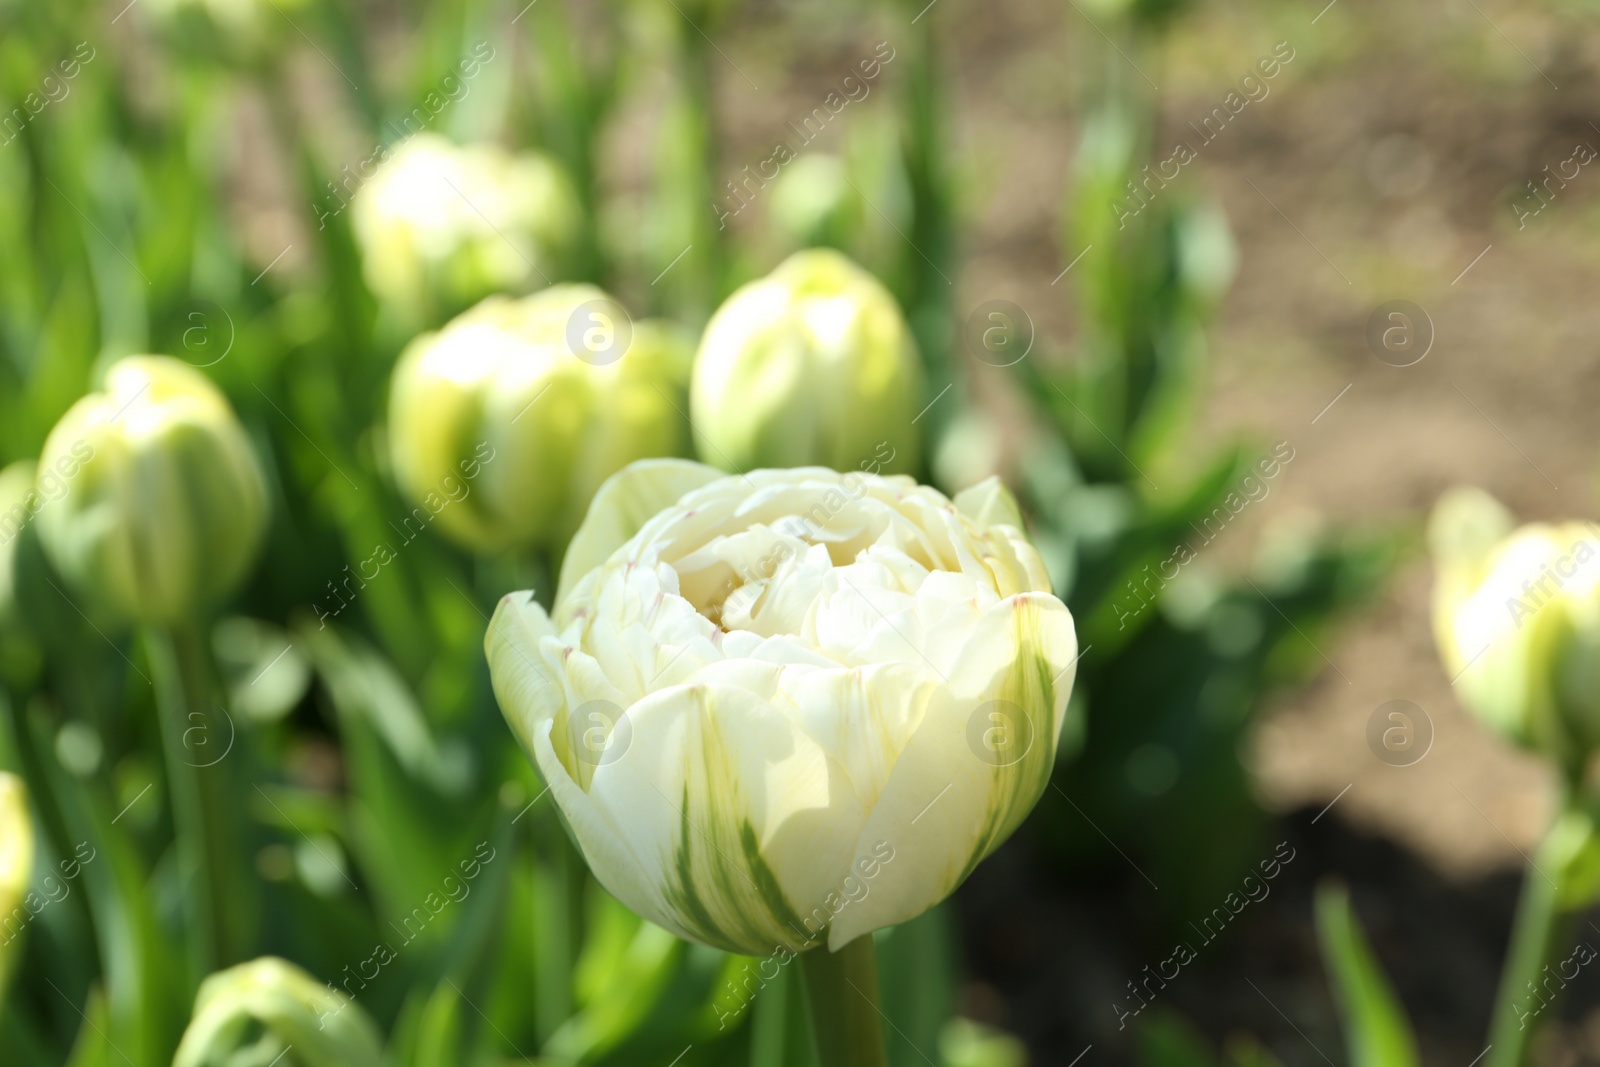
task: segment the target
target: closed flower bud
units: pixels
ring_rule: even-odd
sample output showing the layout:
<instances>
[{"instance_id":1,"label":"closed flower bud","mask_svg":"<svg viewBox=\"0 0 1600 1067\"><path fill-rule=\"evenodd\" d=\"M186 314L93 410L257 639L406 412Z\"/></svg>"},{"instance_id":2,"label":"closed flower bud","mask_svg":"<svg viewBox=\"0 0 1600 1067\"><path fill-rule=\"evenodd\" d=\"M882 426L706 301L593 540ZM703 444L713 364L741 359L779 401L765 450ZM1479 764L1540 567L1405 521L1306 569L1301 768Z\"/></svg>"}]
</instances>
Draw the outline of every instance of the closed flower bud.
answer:
<instances>
[{"instance_id":1,"label":"closed flower bud","mask_svg":"<svg viewBox=\"0 0 1600 1067\"><path fill-rule=\"evenodd\" d=\"M3 996L7 975L17 957L22 933L33 913L23 904L32 874L35 844L25 787L20 777L0 771L0 996Z\"/></svg>"},{"instance_id":2,"label":"closed flower bud","mask_svg":"<svg viewBox=\"0 0 1600 1067\"><path fill-rule=\"evenodd\" d=\"M536 153L513 154L490 142L459 147L437 134L421 133L408 139L361 185L352 201L353 227L362 250L364 275L374 292L406 315L456 311L495 291L526 291L556 279L577 235L580 206L569 179L556 163Z\"/></svg>"},{"instance_id":3,"label":"closed flower bud","mask_svg":"<svg viewBox=\"0 0 1600 1067\"><path fill-rule=\"evenodd\" d=\"M178 360L160 356L133 356L118 361L107 371L104 391L86 396L73 405L49 434L37 467L36 490L41 500L37 520L40 540L55 567L84 594L136 621L172 624L220 600L236 587L255 558L267 521L267 496L264 478L248 437L223 394L201 373Z\"/></svg>"},{"instance_id":4,"label":"closed flower bud","mask_svg":"<svg viewBox=\"0 0 1600 1067\"><path fill-rule=\"evenodd\" d=\"M239 1067L270 1063L275 1067L383 1067L387 1064L378 1030L360 1006L345 994L317 981L290 963L268 956L211 975L201 984L192 1018L174 1058L172 1067Z\"/></svg>"},{"instance_id":5,"label":"closed flower bud","mask_svg":"<svg viewBox=\"0 0 1600 1067\"><path fill-rule=\"evenodd\" d=\"M914 918L943 899L1022 822L1049 783L1075 670L1074 623L1023 533L1014 498L993 479L951 500L906 478L810 469L756 471L734 476L681 460L633 464L603 486L568 553L550 615L525 591L503 597L485 638L493 685L507 721L533 759L597 878L618 900L680 936L739 953L761 956L843 945L875 929Z\"/></svg>"},{"instance_id":6,"label":"closed flower bud","mask_svg":"<svg viewBox=\"0 0 1600 1067\"><path fill-rule=\"evenodd\" d=\"M818 465L853 470L885 440L896 451L895 472L916 469L920 442L913 422L924 403L920 363L911 333L892 295L873 277L838 252L815 248L795 254L766 277L739 288L713 315L702 338L694 369L691 412L702 460L735 470Z\"/></svg>"},{"instance_id":7,"label":"closed flower bud","mask_svg":"<svg viewBox=\"0 0 1600 1067\"><path fill-rule=\"evenodd\" d=\"M1514 530L1507 511L1480 489L1455 489L1441 498L1430 521L1429 539L1435 562L1433 625L1442 660L1465 706L1481 721L1508 738L1542 752L1569 769L1579 768L1600 741L1600 529L1591 523L1531 524Z\"/></svg>"},{"instance_id":8,"label":"closed flower bud","mask_svg":"<svg viewBox=\"0 0 1600 1067\"><path fill-rule=\"evenodd\" d=\"M602 481L634 459L682 454L689 445L684 414L690 345L669 323L631 321L621 307L594 286L564 284L521 299L489 298L437 332L417 338L401 356L391 383L388 431L395 479L414 504L415 523L433 522L463 545L481 551L564 547Z\"/></svg>"}]
</instances>

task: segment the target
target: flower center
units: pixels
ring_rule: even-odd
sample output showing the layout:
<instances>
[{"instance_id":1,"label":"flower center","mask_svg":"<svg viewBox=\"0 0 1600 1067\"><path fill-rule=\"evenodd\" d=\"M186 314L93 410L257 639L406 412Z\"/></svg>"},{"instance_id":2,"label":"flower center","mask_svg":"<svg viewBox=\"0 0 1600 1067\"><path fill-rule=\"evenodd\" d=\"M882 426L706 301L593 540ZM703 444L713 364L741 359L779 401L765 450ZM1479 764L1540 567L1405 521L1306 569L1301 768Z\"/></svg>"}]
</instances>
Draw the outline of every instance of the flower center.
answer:
<instances>
[{"instance_id":1,"label":"flower center","mask_svg":"<svg viewBox=\"0 0 1600 1067\"><path fill-rule=\"evenodd\" d=\"M838 562L849 562L855 555L854 546L819 540L798 517L789 516L770 524L759 524L734 534L720 536L676 562L682 594L698 612L725 631L743 630L766 636L800 633L814 599L822 592L825 577ZM835 550L846 558L836 561Z\"/></svg>"}]
</instances>

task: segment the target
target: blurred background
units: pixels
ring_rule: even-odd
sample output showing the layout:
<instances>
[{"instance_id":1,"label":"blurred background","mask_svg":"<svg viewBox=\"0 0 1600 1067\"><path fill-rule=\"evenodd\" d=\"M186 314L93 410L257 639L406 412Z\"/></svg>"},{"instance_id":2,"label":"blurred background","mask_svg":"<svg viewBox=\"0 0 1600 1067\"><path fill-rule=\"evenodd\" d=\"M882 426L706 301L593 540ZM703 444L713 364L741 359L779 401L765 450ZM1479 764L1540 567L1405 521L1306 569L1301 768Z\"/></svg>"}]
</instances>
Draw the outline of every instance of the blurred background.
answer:
<instances>
[{"instance_id":1,"label":"blurred background","mask_svg":"<svg viewBox=\"0 0 1600 1067\"><path fill-rule=\"evenodd\" d=\"M590 282L673 339L662 395L685 423L674 451L724 466L689 419L688 355L727 295L807 246L838 248L885 284L911 328L924 369L912 473L951 492L998 472L1010 483L1079 631L1078 722L1034 816L946 905L880 937L893 1064L1008 1065L1404 1062L1353 1058L1339 1008L1389 981L1426 1063L1467 1064L1480 1054L1523 866L1550 816L1552 773L1468 719L1433 648L1423 516L1454 483L1483 485L1526 520L1593 514L1596 453L1576 436L1600 393L1593 349L1600 98L1585 4L1108 0L841 4L679 0L392 3L303 0L0 4L0 450L4 544L0 548L0 764L25 782L34 856L4 936L6 1063L171 1063L207 973L269 954L355 996L394 1065L813 1063L795 979L749 980L749 961L676 941L609 900L588 877L494 703L481 650L488 616L504 591L551 586L561 538L486 545L429 529L353 599L337 592L415 506L389 446L391 374L403 349L487 296ZM176 356L226 393L261 464L270 505L259 553L230 592L185 622L193 649L103 608L39 544L37 460L53 425L122 355ZM203 775L193 802L230 813L211 854L231 920L202 937L189 906L183 766ZM297 1063L291 1026L250 1005L213 1007L218 1035L189 1064ZM1537 1063L1600 1060L1600 977L1583 973L1543 1021ZM209 695L162 752L168 638ZM1277 860L1267 893L1231 909L1244 878ZM1182 939L1196 949L1174 979L1164 969Z\"/></svg>"}]
</instances>

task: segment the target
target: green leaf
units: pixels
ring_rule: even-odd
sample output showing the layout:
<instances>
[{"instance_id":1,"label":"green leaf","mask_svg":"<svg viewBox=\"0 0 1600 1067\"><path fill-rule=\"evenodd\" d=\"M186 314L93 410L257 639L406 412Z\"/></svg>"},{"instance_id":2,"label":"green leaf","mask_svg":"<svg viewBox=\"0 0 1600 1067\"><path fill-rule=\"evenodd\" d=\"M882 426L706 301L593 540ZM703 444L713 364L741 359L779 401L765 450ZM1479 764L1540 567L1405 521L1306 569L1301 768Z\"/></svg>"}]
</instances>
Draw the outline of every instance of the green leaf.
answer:
<instances>
[{"instance_id":1,"label":"green leaf","mask_svg":"<svg viewBox=\"0 0 1600 1067\"><path fill-rule=\"evenodd\" d=\"M1380 967L1355 916L1347 890L1341 885L1325 883L1317 891L1315 906L1318 935L1328 972L1344 1017L1348 1057L1352 1067L1413 1067L1419 1063L1415 1039L1402 1007Z\"/></svg>"},{"instance_id":2,"label":"green leaf","mask_svg":"<svg viewBox=\"0 0 1600 1067\"><path fill-rule=\"evenodd\" d=\"M1216 1061L1203 1039L1190 1025L1174 1014L1165 1013L1155 1015L1138 1027L1138 1043L1137 1062L1143 1067L1213 1067Z\"/></svg>"},{"instance_id":3,"label":"green leaf","mask_svg":"<svg viewBox=\"0 0 1600 1067\"><path fill-rule=\"evenodd\" d=\"M1144 1067L1280 1067L1278 1060L1251 1035L1236 1032L1227 1039L1225 1053L1221 1059L1214 1057L1205 1041L1195 1029L1181 1017L1172 1012L1160 1012L1141 1024L1138 1031L1137 1063Z\"/></svg>"}]
</instances>

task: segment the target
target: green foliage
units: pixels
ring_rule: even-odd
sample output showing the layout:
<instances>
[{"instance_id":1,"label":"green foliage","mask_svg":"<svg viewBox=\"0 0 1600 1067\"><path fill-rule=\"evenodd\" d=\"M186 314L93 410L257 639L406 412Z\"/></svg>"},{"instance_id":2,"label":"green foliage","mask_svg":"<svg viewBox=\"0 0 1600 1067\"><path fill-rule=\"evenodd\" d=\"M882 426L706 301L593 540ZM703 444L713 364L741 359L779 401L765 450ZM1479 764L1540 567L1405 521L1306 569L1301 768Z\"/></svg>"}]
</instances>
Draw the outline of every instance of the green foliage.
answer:
<instances>
[{"instance_id":1,"label":"green foliage","mask_svg":"<svg viewBox=\"0 0 1600 1067\"><path fill-rule=\"evenodd\" d=\"M0 1049L18 1066L171 1063L206 974L271 953L360 1001L403 1067L551 1064L809 1067L816 1061L797 968L749 979L759 963L683 943L627 911L589 879L542 784L504 725L489 688L481 642L497 597L515 587L551 598L552 560L517 554L477 559L435 536L400 533L411 507L395 489L383 440L388 375L417 315L434 328L448 308L387 308L367 289L346 203L371 159L483 41L496 50L460 97L427 112L430 131L544 150L569 172L583 209L571 275L621 293L629 304L696 326L757 261L710 208L735 163L719 156L713 95L714 37L731 4L532 5L520 15L485 0L403 6L375 48L369 7L321 0L261 4L245 30L193 3L168 20L147 0L111 21L100 5L0 3L0 463L37 457L48 430L115 358L161 352L194 364L226 393L265 467L272 516L254 575L222 610L183 633L129 631L66 585L25 523L14 543L15 610L0 611L0 766L28 779L45 871L78 859L64 893L28 921L0 1020ZM1021 363L1042 435L1022 489L1049 565L1080 626L1079 694L1091 724L1062 786L1114 840L1134 842L1156 880L1206 898L1250 857L1256 813L1236 754L1265 692L1321 664L1314 646L1335 611L1357 603L1382 580L1389 546L1335 534L1302 538L1246 587L1172 591L1125 623L1128 589L1227 502L1257 457L1239 446L1179 474L1173 461L1204 370L1204 329L1227 281L1230 247L1214 213L1164 200L1123 228L1106 206L1143 164L1143 117L1124 102L1093 123L1068 223L1088 320L1081 374ZM895 111L865 113L843 152L855 197L801 236L854 250L901 301L926 364L929 397L960 378L953 351L957 208L946 161L944 88L931 15L897 44ZM950 1020L959 970L946 906L879 936L892 1064L1014 1065L1016 1044ZM601 164L620 102L663 65L680 76L653 146L654 178L643 192L619 191ZM1077 858L1104 844L1076 811L1046 814L1042 829ZM231 907L229 925L201 933L195 885ZM960 386L920 424L937 441L960 411ZM71 91L32 113L48 72ZM372 572L378 545L396 557Z\"/></svg>"},{"instance_id":2,"label":"green foliage","mask_svg":"<svg viewBox=\"0 0 1600 1067\"><path fill-rule=\"evenodd\" d=\"M1082 652L1074 696L1089 712L1082 749L1059 769L1059 786L1073 805L1042 803L1039 821L1066 863L1119 862L1106 839L1136 860L1144 876L1163 889L1156 902L1174 925L1220 900L1260 850L1265 819L1253 797L1240 754L1270 693L1329 665L1322 650L1335 618L1370 599L1385 581L1400 546L1394 535L1356 534L1306 524L1277 526L1251 569L1232 576L1205 556L1245 511L1264 510L1276 478L1293 476L1294 441L1265 448L1241 441L1211 455L1194 456L1186 429L1204 384L1207 326L1232 278L1233 244L1219 213L1148 176L1154 101L1108 74L1103 97L1085 124L1072 191L1063 214L1061 256L1072 262L1084 319L1071 369L1031 357L1016 365L1044 426L1023 469L1022 498L1057 589L1074 613ZM1118 31L1138 61L1150 27L1133 11Z\"/></svg>"},{"instance_id":3,"label":"green foliage","mask_svg":"<svg viewBox=\"0 0 1600 1067\"><path fill-rule=\"evenodd\" d=\"M1220 1057L1213 1055L1205 1040L1186 1022L1173 1013L1157 1013L1139 1027L1137 1038L1137 1061L1141 1067L1279 1067L1279 1061L1253 1038L1242 1034L1231 1037Z\"/></svg>"},{"instance_id":4,"label":"green foliage","mask_svg":"<svg viewBox=\"0 0 1600 1067\"><path fill-rule=\"evenodd\" d=\"M1351 905L1348 890L1331 883L1319 887L1315 904L1317 933L1327 969L1344 1017L1348 1060L1352 1067L1413 1067L1420 1062L1415 1040L1405 1013L1374 955Z\"/></svg>"}]
</instances>

